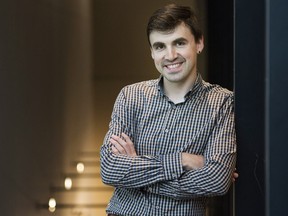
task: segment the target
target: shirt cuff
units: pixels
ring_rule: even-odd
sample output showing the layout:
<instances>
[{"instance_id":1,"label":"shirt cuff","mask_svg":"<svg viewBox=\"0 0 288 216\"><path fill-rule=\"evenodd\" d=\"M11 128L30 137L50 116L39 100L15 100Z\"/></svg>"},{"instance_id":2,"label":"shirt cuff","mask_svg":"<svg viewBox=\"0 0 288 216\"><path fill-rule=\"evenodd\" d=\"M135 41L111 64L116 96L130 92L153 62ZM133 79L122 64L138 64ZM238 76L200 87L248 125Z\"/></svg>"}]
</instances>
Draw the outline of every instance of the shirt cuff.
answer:
<instances>
[{"instance_id":1,"label":"shirt cuff","mask_svg":"<svg viewBox=\"0 0 288 216\"><path fill-rule=\"evenodd\" d=\"M164 176L165 180L171 180L179 178L184 171L182 165L182 160L181 153L176 153L178 154L174 154L162 155L161 157L161 161L163 166Z\"/></svg>"}]
</instances>

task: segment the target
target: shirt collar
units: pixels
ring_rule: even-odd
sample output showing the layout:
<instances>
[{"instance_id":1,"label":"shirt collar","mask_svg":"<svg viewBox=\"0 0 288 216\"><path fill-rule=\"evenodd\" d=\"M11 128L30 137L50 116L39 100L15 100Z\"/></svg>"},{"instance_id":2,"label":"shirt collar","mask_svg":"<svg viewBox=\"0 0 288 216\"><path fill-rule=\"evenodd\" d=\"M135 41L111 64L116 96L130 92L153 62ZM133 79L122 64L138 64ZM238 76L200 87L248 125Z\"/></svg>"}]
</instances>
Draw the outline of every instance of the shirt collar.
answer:
<instances>
[{"instance_id":1,"label":"shirt collar","mask_svg":"<svg viewBox=\"0 0 288 216\"><path fill-rule=\"evenodd\" d=\"M198 73L197 72L197 76L195 81L193 85L190 90L189 90L185 96L186 101L187 99L192 97L200 88L203 84L202 80L203 82L202 76ZM163 95L165 95L163 87L163 77L161 74L160 77L158 79L157 86L157 90Z\"/></svg>"}]
</instances>

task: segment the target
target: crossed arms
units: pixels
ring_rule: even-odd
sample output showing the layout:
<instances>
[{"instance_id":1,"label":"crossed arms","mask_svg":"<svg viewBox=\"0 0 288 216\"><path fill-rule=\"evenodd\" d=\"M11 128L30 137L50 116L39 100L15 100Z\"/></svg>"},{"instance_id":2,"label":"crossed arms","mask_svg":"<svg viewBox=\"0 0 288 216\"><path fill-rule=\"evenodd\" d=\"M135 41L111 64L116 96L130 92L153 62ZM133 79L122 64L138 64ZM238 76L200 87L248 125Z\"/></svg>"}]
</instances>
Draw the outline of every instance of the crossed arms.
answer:
<instances>
[{"instance_id":1,"label":"crossed arms","mask_svg":"<svg viewBox=\"0 0 288 216\"><path fill-rule=\"evenodd\" d=\"M133 134L127 129L127 124L125 116L129 112L126 106L118 102L124 99L120 95L112 113L112 119L101 150L101 175L104 183L117 187L135 189L170 197L177 199L189 199L195 197L220 195L225 194L228 190L232 181L239 176L237 173L233 173L235 168L236 154L236 139L232 138L230 142L226 144L223 140L221 142L222 137L235 136L234 125L234 116L233 109L229 104L223 118L215 130L215 139L210 141L207 145L208 146L203 155L192 154L185 152L178 152L161 155L138 154L133 143Z\"/></svg>"},{"instance_id":2,"label":"crossed arms","mask_svg":"<svg viewBox=\"0 0 288 216\"><path fill-rule=\"evenodd\" d=\"M126 155L132 157L136 157L137 155L134 145L129 136L128 137L125 133L121 133L122 138L113 134L109 142L112 144L111 149L112 147L112 152L117 155ZM199 155L191 154L183 152L181 155L182 161L182 165L185 170L195 170L203 167L205 163L205 158L201 155Z\"/></svg>"}]
</instances>

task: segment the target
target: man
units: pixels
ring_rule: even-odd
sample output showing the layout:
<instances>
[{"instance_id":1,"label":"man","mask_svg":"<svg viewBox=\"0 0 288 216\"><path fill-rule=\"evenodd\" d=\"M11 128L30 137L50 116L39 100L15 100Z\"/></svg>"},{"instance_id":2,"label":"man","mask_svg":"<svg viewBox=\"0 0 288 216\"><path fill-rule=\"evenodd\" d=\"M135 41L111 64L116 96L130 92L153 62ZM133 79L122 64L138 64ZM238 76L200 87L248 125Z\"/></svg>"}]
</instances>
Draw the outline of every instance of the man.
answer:
<instances>
[{"instance_id":1,"label":"man","mask_svg":"<svg viewBox=\"0 0 288 216\"><path fill-rule=\"evenodd\" d=\"M234 122L233 93L219 86L210 84L203 80L197 70L197 57L204 48L203 37L194 13L187 7L172 4L158 10L150 18L147 28L147 34L151 50L151 55L157 69L160 73L159 79L142 82L130 85L123 88L117 98L112 115L112 119L101 150L101 174L104 183L114 186L115 190L107 209L108 215L125 215L142 216L163 215L178 216L205 215L205 202L207 197L226 194L230 186L236 159L236 140Z\"/></svg>"}]
</instances>

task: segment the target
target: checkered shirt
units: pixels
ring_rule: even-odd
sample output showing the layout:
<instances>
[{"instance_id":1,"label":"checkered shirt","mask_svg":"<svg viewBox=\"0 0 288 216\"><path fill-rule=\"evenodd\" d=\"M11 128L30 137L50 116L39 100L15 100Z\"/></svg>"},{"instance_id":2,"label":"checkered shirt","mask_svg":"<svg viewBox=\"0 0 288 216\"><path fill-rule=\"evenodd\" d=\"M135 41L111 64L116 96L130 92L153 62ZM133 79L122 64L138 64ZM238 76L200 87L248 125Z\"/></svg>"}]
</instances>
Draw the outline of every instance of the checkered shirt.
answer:
<instances>
[{"instance_id":1,"label":"checkered shirt","mask_svg":"<svg viewBox=\"0 0 288 216\"><path fill-rule=\"evenodd\" d=\"M107 207L107 213L129 216L201 216L205 215L206 197L222 195L227 192L231 184L231 177L235 166L236 156L236 140L234 120L234 98L232 92L219 86L205 82L199 74L193 88L186 94L184 103L175 104L163 93L162 86L163 78L141 82L124 87L119 94L115 103L110 124L101 149L101 176L104 183L115 187L114 193ZM109 140L113 134L120 136L123 131L132 139L138 156L132 157L125 155L115 155L111 150L111 144ZM204 168L188 171L183 169L181 162L181 152L203 155L206 159Z\"/></svg>"}]
</instances>

